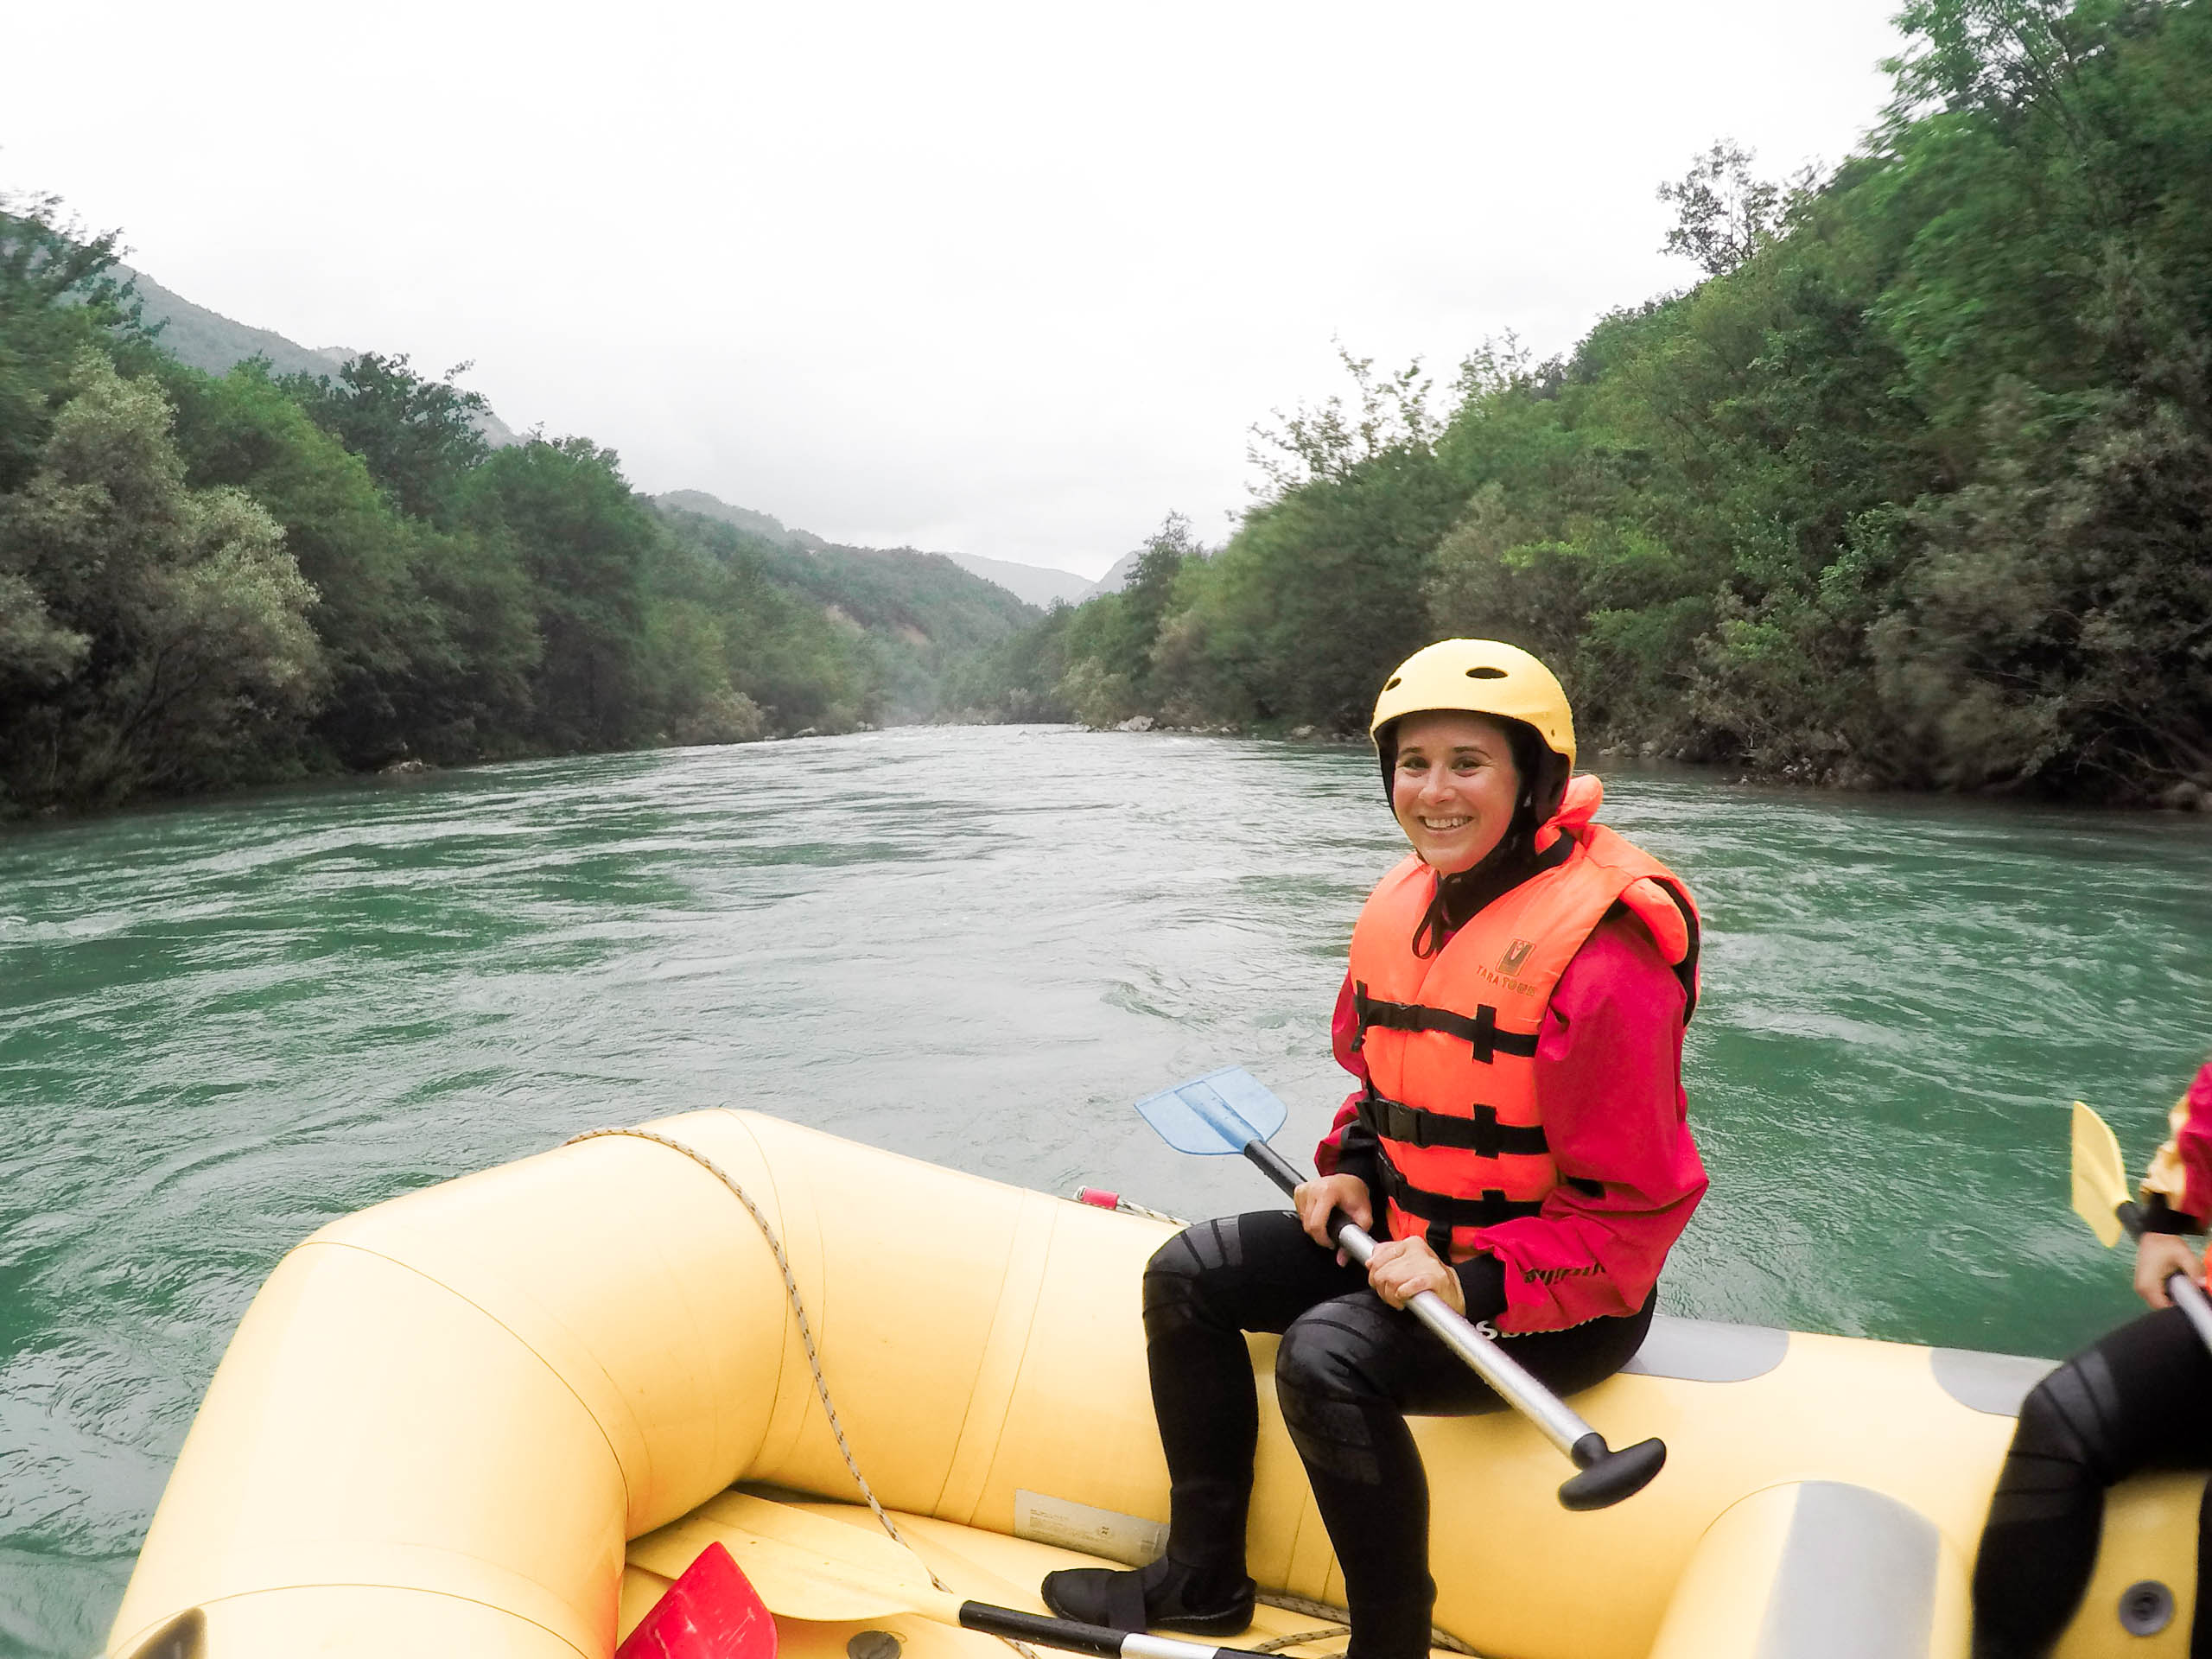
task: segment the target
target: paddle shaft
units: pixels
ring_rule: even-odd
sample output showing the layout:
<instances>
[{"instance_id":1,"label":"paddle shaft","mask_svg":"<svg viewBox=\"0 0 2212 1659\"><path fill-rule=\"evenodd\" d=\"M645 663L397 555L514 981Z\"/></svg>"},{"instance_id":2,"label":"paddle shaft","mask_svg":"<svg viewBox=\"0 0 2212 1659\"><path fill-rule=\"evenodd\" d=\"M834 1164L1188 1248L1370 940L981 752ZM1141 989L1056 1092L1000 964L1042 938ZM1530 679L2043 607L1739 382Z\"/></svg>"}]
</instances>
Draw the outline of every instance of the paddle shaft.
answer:
<instances>
[{"instance_id":1,"label":"paddle shaft","mask_svg":"<svg viewBox=\"0 0 2212 1659\"><path fill-rule=\"evenodd\" d=\"M2168 1276L2164 1287L2172 1303L2181 1310L2209 1351L2212 1349L2212 1305L2202 1287L2185 1274L2178 1271ZM2114 1206L2114 1215L2130 1237L2139 1240L2143 1232L2142 1214L2139 1205L2131 1199Z\"/></svg>"},{"instance_id":2,"label":"paddle shaft","mask_svg":"<svg viewBox=\"0 0 2212 1659\"><path fill-rule=\"evenodd\" d=\"M857 1623L907 1615L1023 1642L1109 1659L1262 1659L1243 1649L1124 1631L968 1599L917 1575L919 1558L892 1540L742 1494L729 1492L709 1504L703 1520L680 1522L632 1545L631 1560L650 1572L682 1576L696 1567L706 1550L719 1549L751 1599L773 1615L815 1623ZM136 1659L197 1659L197 1652L171 1656L165 1650ZM887 1567L880 1557L887 1549L893 1556Z\"/></svg>"},{"instance_id":3,"label":"paddle shaft","mask_svg":"<svg viewBox=\"0 0 2212 1659\"><path fill-rule=\"evenodd\" d=\"M899 1592L909 1611L938 1623L951 1624L990 1635L1108 1659L1218 1659L1219 1655L1241 1659L1250 1651L1120 1630L962 1599L951 1592L912 1585Z\"/></svg>"},{"instance_id":4,"label":"paddle shaft","mask_svg":"<svg viewBox=\"0 0 2212 1659\"><path fill-rule=\"evenodd\" d=\"M1405 1306L1514 1408L1531 1421L1561 1452L1583 1468L1605 1452L1605 1443L1590 1425L1435 1293L1424 1290L1409 1300ZM1302 1183L1298 1172L1265 1141L1255 1140L1244 1146L1243 1154L1287 1194ZM1331 1217L1330 1230L1338 1247L1356 1263L1365 1267L1376 1247L1370 1236L1338 1211Z\"/></svg>"},{"instance_id":5,"label":"paddle shaft","mask_svg":"<svg viewBox=\"0 0 2212 1659\"><path fill-rule=\"evenodd\" d=\"M1217 1659L1217 1656L1246 1656L1252 1650L1221 1647L1039 1616L983 1603L959 1602L955 1617L963 1627L992 1635L1096 1656L1097 1659Z\"/></svg>"}]
</instances>

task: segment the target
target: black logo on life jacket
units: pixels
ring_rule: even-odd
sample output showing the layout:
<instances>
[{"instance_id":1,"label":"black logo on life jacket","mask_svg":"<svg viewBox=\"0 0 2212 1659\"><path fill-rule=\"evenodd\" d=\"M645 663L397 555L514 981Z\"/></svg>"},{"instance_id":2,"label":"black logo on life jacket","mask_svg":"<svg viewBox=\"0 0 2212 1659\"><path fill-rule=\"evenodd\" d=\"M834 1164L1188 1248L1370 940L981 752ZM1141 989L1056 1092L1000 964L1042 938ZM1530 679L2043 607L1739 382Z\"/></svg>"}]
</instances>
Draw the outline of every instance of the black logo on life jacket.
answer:
<instances>
[{"instance_id":1,"label":"black logo on life jacket","mask_svg":"<svg viewBox=\"0 0 2212 1659\"><path fill-rule=\"evenodd\" d=\"M1534 941L1516 938L1500 957L1498 965L1501 972L1510 975L1517 972L1534 950Z\"/></svg>"}]
</instances>

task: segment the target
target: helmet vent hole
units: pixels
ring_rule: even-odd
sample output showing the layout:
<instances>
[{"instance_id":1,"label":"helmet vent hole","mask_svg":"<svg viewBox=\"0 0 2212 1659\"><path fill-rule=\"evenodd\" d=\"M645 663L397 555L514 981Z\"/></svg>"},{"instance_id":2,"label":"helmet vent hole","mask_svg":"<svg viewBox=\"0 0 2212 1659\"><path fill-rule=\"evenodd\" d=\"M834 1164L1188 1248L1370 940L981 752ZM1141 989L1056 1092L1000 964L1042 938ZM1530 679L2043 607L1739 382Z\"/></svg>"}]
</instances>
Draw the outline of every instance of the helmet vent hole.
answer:
<instances>
[{"instance_id":1,"label":"helmet vent hole","mask_svg":"<svg viewBox=\"0 0 2212 1659\"><path fill-rule=\"evenodd\" d=\"M1395 689L1402 683L1402 677L1394 676L1386 683L1383 689L1386 691Z\"/></svg>"},{"instance_id":2,"label":"helmet vent hole","mask_svg":"<svg viewBox=\"0 0 2212 1659\"><path fill-rule=\"evenodd\" d=\"M1508 677L1507 671L1491 665L1480 665L1465 670L1466 677L1474 679L1491 680Z\"/></svg>"}]
</instances>

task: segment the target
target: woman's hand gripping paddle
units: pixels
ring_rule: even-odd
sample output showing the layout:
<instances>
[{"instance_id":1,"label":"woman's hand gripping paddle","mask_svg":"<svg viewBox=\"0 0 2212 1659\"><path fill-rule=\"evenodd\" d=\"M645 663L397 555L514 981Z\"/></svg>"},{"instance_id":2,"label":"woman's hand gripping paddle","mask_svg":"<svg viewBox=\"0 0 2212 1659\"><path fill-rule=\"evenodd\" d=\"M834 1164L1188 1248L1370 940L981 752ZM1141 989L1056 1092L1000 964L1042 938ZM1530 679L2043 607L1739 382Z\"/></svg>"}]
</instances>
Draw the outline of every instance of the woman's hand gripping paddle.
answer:
<instances>
[{"instance_id":1,"label":"woman's hand gripping paddle","mask_svg":"<svg viewBox=\"0 0 2212 1659\"><path fill-rule=\"evenodd\" d=\"M886 1535L740 1491L728 1491L675 1523L632 1542L630 1560L652 1573L677 1572L711 1554L742 1560L744 1571L729 1567L754 1604L800 1620L840 1624L912 1615L1014 1640L1111 1659L1243 1659L1247 1650L1116 1630L970 1600L936 1586L920 1559ZM772 1625L763 1613L772 1643L766 1655L731 1649L731 1659L773 1659ZM721 1659L721 1649L696 1649ZM659 1659L660 1649L641 1650ZM671 1649L671 1656L695 1651Z\"/></svg>"},{"instance_id":2,"label":"woman's hand gripping paddle","mask_svg":"<svg viewBox=\"0 0 2212 1659\"><path fill-rule=\"evenodd\" d=\"M2141 1237L2142 1212L2133 1197L2116 1137L2097 1112L2078 1101L2073 1104L2071 1142L2072 1207L2108 1249L2116 1244L2123 1231L2131 1238ZM2177 1271L2168 1277L2164 1287L2172 1303L2180 1309L2209 1349L2212 1349L2212 1305L2202 1288L2186 1274Z\"/></svg>"},{"instance_id":3,"label":"woman's hand gripping paddle","mask_svg":"<svg viewBox=\"0 0 2212 1659\"><path fill-rule=\"evenodd\" d=\"M1655 1438L1612 1452L1602 1435L1433 1292L1421 1292L1407 1304L1408 1309L1516 1410L1529 1420L1581 1471L1559 1488L1559 1502L1571 1510L1609 1507L1643 1489L1661 1471L1666 1454L1663 1442ZM1137 1103L1137 1109L1169 1145L1182 1152L1209 1155L1243 1154L1289 1194L1301 1183L1297 1172L1267 1144L1287 1117L1284 1103L1242 1068L1232 1066L1182 1084ZM1370 1236L1339 1211L1331 1217L1329 1233L1351 1262L1365 1266L1376 1247Z\"/></svg>"}]
</instances>

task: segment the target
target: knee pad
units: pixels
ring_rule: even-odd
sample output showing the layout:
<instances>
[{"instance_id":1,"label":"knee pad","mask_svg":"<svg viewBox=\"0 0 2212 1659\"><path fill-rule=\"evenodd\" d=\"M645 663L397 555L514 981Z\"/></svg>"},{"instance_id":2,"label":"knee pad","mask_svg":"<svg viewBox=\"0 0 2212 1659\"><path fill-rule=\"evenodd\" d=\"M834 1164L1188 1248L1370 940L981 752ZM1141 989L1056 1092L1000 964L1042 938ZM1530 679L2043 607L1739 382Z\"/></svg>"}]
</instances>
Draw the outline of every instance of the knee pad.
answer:
<instances>
[{"instance_id":1,"label":"knee pad","mask_svg":"<svg viewBox=\"0 0 2212 1659\"><path fill-rule=\"evenodd\" d=\"M2094 1349L2062 1366L2040 1382L2022 1404L2014 1435L1992 1503L1988 1523L1998 1526L2049 1519L2101 1492L2120 1473L2120 1449L2115 1437L2120 1408L2105 1358Z\"/></svg>"},{"instance_id":2,"label":"knee pad","mask_svg":"<svg viewBox=\"0 0 2212 1659\"><path fill-rule=\"evenodd\" d=\"M1361 1361L1376 1343L1390 1335L1381 1304L1344 1300L1324 1304L1294 1322L1282 1338L1276 1357L1277 1400L1294 1445L1308 1465L1347 1480L1371 1485L1382 1478L1380 1448L1390 1425L1403 1423L1394 1404L1370 1381Z\"/></svg>"},{"instance_id":3,"label":"knee pad","mask_svg":"<svg viewBox=\"0 0 2212 1659\"><path fill-rule=\"evenodd\" d=\"M1207 1313L1205 1281L1211 1274L1242 1265L1243 1252L1234 1217L1195 1224L1164 1243L1148 1261L1142 1277L1142 1312L1148 1340L1198 1321Z\"/></svg>"},{"instance_id":4,"label":"knee pad","mask_svg":"<svg viewBox=\"0 0 2212 1659\"><path fill-rule=\"evenodd\" d=\"M1279 1386L1310 1398L1367 1402L1382 1396L1371 1382L1363 1359L1392 1335L1387 1311L1379 1300L1346 1298L1320 1304L1294 1322L1283 1337L1276 1356L1275 1372Z\"/></svg>"}]
</instances>

